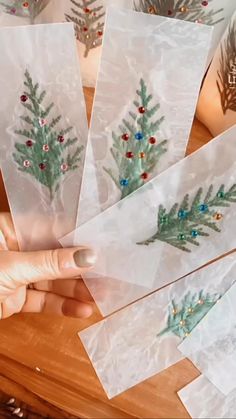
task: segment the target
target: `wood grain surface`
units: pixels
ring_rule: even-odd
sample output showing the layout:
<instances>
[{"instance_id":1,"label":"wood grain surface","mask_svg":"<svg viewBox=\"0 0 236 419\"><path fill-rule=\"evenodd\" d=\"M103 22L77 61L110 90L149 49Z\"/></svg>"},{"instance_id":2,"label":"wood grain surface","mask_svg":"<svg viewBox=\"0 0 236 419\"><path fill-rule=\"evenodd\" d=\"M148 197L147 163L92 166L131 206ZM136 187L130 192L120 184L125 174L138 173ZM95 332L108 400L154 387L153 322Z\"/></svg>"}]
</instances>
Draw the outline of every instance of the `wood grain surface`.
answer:
<instances>
[{"instance_id":1,"label":"wood grain surface","mask_svg":"<svg viewBox=\"0 0 236 419\"><path fill-rule=\"evenodd\" d=\"M92 318L84 321L67 318L60 318L52 316L29 314L16 315L9 319L0 321L0 389L5 392L37 408L44 409L45 417L51 413L54 418L76 417L84 418L188 418L189 416L177 396L177 391L189 383L198 376L198 372L189 361L185 360L149 379L110 401L107 398L77 335L78 331L83 329L102 318L97 312ZM188 155L205 144L212 138L207 129L195 119L188 148ZM93 98L93 89L85 89L85 93L89 118L90 118ZM3 185L0 180L1 206L1 211L6 211L8 206ZM55 407L49 407L50 403Z\"/></svg>"}]
</instances>

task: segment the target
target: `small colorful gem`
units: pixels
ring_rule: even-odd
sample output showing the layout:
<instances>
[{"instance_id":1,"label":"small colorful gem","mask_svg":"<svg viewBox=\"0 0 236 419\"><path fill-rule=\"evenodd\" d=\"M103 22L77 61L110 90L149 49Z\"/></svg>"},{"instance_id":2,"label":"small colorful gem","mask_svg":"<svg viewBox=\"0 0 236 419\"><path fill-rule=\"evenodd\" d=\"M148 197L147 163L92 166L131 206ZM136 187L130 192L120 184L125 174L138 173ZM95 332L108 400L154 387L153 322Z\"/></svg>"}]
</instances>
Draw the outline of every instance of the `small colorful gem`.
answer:
<instances>
[{"instance_id":1,"label":"small colorful gem","mask_svg":"<svg viewBox=\"0 0 236 419\"><path fill-rule=\"evenodd\" d=\"M201 24L203 22L202 19L198 19L194 21L196 22L194 23L198 23Z\"/></svg>"},{"instance_id":2,"label":"small colorful gem","mask_svg":"<svg viewBox=\"0 0 236 419\"><path fill-rule=\"evenodd\" d=\"M91 12L92 11L88 8L84 8L84 12L87 14Z\"/></svg>"},{"instance_id":3,"label":"small colorful gem","mask_svg":"<svg viewBox=\"0 0 236 419\"><path fill-rule=\"evenodd\" d=\"M24 167L26 168L30 167L30 163L29 160L25 160L23 163Z\"/></svg>"},{"instance_id":4,"label":"small colorful gem","mask_svg":"<svg viewBox=\"0 0 236 419\"><path fill-rule=\"evenodd\" d=\"M42 127L44 127L47 123L48 122L44 119L39 119L39 125Z\"/></svg>"},{"instance_id":5,"label":"small colorful gem","mask_svg":"<svg viewBox=\"0 0 236 419\"><path fill-rule=\"evenodd\" d=\"M178 239L182 241L185 240L185 235L181 233L180 235L179 233Z\"/></svg>"},{"instance_id":6,"label":"small colorful gem","mask_svg":"<svg viewBox=\"0 0 236 419\"><path fill-rule=\"evenodd\" d=\"M199 305L203 305L204 303L204 302L201 298L198 302Z\"/></svg>"},{"instance_id":7,"label":"small colorful gem","mask_svg":"<svg viewBox=\"0 0 236 419\"><path fill-rule=\"evenodd\" d=\"M140 132L139 132L135 134L135 139L139 141L143 139L143 134Z\"/></svg>"},{"instance_id":8,"label":"small colorful gem","mask_svg":"<svg viewBox=\"0 0 236 419\"><path fill-rule=\"evenodd\" d=\"M193 313L194 310L190 307L189 309L188 307L188 312L191 313Z\"/></svg>"},{"instance_id":9,"label":"small colorful gem","mask_svg":"<svg viewBox=\"0 0 236 419\"><path fill-rule=\"evenodd\" d=\"M173 12L171 11L173 10L168 10L167 14L169 15L167 16L171 16Z\"/></svg>"},{"instance_id":10,"label":"small colorful gem","mask_svg":"<svg viewBox=\"0 0 236 419\"><path fill-rule=\"evenodd\" d=\"M214 216L214 218L216 221L220 221L223 217L224 216L220 213L216 213Z\"/></svg>"},{"instance_id":11,"label":"small colorful gem","mask_svg":"<svg viewBox=\"0 0 236 419\"><path fill-rule=\"evenodd\" d=\"M96 16L98 14L95 12L94 11L93 16Z\"/></svg>"},{"instance_id":12,"label":"small colorful gem","mask_svg":"<svg viewBox=\"0 0 236 419\"><path fill-rule=\"evenodd\" d=\"M49 145L48 144L44 144L42 148L44 152L48 152L49 150Z\"/></svg>"},{"instance_id":13,"label":"small colorful gem","mask_svg":"<svg viewBox=\"0 0 236 419\"><path fill-rule=\"evenodd\" d=\"M140 114L144 114L146 111L145 107L141 106L141 108L140 106L138 110Z\"/></svg>"},{"instance_id":14,"label":"small colorful gem","mask_svg":"<svg viewBox=\"0 0 236 419\"><path fill-rule=\"evenodd\" d=\"M153 14L158 14L158 10L153 6L150 6L148 9L148 13Z\"/></svg>"},{"instance_id":15,"label":"small colorful gem","mask_svg":"<svg viewBox=\"0 0 236 419\"><path fill-rule=\"evenodd\" d=\"M121 138L125 141L128 141L129 140L129 136L128 133L124 133Z\"/></svg>"},{"instance_id":16,"label":"small colorful gem","mask_svg":"<svg viewBox=\"0 0 236 419\"><path fill-rule=\"evenodd\" d=\"M100 38L103 34L103 30L102 32L101 30L97 32L97 34Z\"/></svg>"},{"instance_id":17,"label":"small colorful gem","mask_svg":"<svg viewBox=\"0 0 236 419\"><path fill-rule=\"evenodd\" d=\"M88 28L87 27L83 27L83 31L86 32L88 31Z\"/></svg>"},{"instance_id":18,"label":"small colorful gem","mask_svg":"<svg viewBox=\"0 0 236 419\"><path fill-rule=\"evenodd\" d=\"M144 152L140 152L139 154L139 158L142 158L140 159L145 158L145 153Z\"/></svg>"},{"instance_id":19,"label":"small colorful gem","mask_svg":"<svg viewBox=\"0 0 236 419\"><path fill-rule=\"evenodd\" d=\"M26 102L28 100L28 96L24 94L23 95L22 94L20 98L21 102L25 103L23 102Z\"/></svg>"},{"instance_id":20,"label":"small colorful gem","mask_svg":"<svg viewBox=\"0 0 236 419\"><path fill-rule=\"evenodd\" d=\"M59 143L63 143L64 141L65 140L63 135L59 135L57 139L57 140Z\"/></svg>"},{"instance_id":21,"label":"small colorful gem","mask_svg":"<svg viewBox=\"0 0 236 419\"><path fill-rule=\"evenodd\" d=\"M187 211L181 209L178 213L178 217L181 219L185 219L186 218L188 213L187 212Z\"/></svg>"},{"instance_id":22,"label":"small colorful gem","mask_svg":"<svg viewBox=\"0 0 236 419\"><path fill-rule=\"evenodd\" d=\"M199 207L199 211L202 212L206 212L208 209L208 205L206 204L201 204Z\"/></svg>"},{"instance_id":23,"label":"small colorful gem","mask_svg":"<svg viewBox=\"0 0 236 419\"><path fill-rule=\"evenodd\" d=\"M64 163L61 165L61 170L62 172L66 172L68 169L68 164Z\"/></svg>"},{"instance_id":24,"label":"small colorful gem","mask_svg":"<svg viewBox=\"0 0 236 419\"><path fill-rule=\"evenodd\" d=\"M129 158L129 159L134 157L134 156L133 152L130 151L126 153L126 157Z\"/></svg>"},{"instance_id":25,"label":"small colorful gem","mask_svg":"<svg viewBox=\"0 0 236 419\"><path fill-rule=\"evenodd\" d=\"M174 316L178 314L178 313L177 309L174 309L173 308L172 313Z\"/></svg>"},{"instance_id":26,"label":"small colorful gem","mask_svg":"<svg viewBox=\"0 0 236 419\"><path fill-rule=\"evenodd\" d=\"M203 4L201 5L205 7L208 6L208 1L204 0L204 2L203 0L201 4Z\"/></svg>"},{"instance_id":27,"label":"small colorful gem","mask_svg":"<svg viewBox=\"0 0 236 419\"><path fill-rule=\"evenodd\" d=\"M183 320L181 320L179 324L180 324L181 327L185 326L186 322Z\"/></svg>"},{"instance_id":28,"label":"small colorful gem","mask_svg":"<svg viewBox=\"0 0 236 419\"><path fill-rule=\"evenodd\" d=\"M25 2L21 5L25 8L28 8L29 7L29 3L27 2Z\"/></svg>"},{"instance_id":29,"label":"small colorful gem","mask_svg":"<svg viewBox=\"0 0 236 419\"><path fill-rule=\"evenodd\" d=\"M180 12L184 13L188 11L188 8L186 6L182 6L180 9Z\"/></svg>"},{"instance_id":30,"label":"small colorful gem","mask_svg":"<svg viewBox=\"0 0 236 419\"><path fill-rule=\"evenodd\" d=\"M217 193L217 197L222 199L223 198L225 197L225 193L223 191L219 191L221 192Z\"/></svg>"},{"instance_id":31,"label":"small colorful gem","mask_svg":"<svg viewBox=\"0 0 236 419\"><path fill-rule=\"evenodd\" d=\"M194 238L198 236L198 234L199 234L197 230L192 230L191 232L191 236Z\"/></svg>"},{"instance_id":32,"label":"small colorful gem","mask_svg":"<svg viewBox=\"0 0 236 419\"><path fill-rule=\"evenodd\" d=\"M46 169L46 164L42 163L41 163L39 165L40 170L42 170L42 171Z\"/></svg>"},{"instance_id":33,"label":"small colorful gem","mask_svg":"<svg viewBox=\"0 0 236 419\"><path fill-rule=\"evenodd\" d=\"M141 178L144 180L147 180L149 176L148 173L145 172L141 174Z\"/></svg>"},{"instance_id":34,"label":"small colorful gem","mask_svg":"<svg viewBox=\"0 0 236 419\"><path fill-rule=\"evenodd\" d=\"M149 139L149 143L152 145L154 145L156 142L157 141L155 137L150 137Z\"/></svg>"},{"instance_id":35,"label":"small colorful gem","mask_svg":"<svg viewBox=\"0 0 236 419\"><path fill-rule=\"evenodd\" d=\"M28 147L32 147L33 145L33 141L31 140L27 140L26 143L27 148Z\"/></svg>"},{"instance_id":36,"label":"small colorful gem","mask_svg":"<svg viewBox=\"0 0 236 419\"><path fill-rule=\"evenodd\" d=\"M162 224L168 224L168 215L165 215L161 217L160 222Z\"/></svg>"},{"instance_id":37,"label":"small colorful gem","mask_svg":"<svg viewBox=\"0 0 236 419\"><path fill-rule=\"evenodd\" d=\"M123 186L128 186L129 182L128 179L121 179L120 181L120 185Z\"/></svg>"}]
</instances>

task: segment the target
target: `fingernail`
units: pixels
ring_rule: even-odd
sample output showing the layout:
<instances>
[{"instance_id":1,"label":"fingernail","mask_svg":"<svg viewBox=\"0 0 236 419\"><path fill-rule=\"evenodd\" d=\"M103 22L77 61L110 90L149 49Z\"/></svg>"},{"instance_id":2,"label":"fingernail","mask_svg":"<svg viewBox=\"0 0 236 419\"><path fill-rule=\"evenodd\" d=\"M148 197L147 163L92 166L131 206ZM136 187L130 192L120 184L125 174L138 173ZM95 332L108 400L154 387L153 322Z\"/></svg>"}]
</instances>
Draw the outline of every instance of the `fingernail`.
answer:
<instances>
[{"instance_id":1,"label":"fingernail","mask_svg":"<svg viewBox=\"0 0 236 419\"><path fill-rule=\"evenodd\" d=\"M91 267L95 264L97 257L96 258L96 253L91 249L82 249L80 250L75 252L74 254L74 258L75 264L79 267L85 268L87 267Z\"/></svg>"}]
</instances>

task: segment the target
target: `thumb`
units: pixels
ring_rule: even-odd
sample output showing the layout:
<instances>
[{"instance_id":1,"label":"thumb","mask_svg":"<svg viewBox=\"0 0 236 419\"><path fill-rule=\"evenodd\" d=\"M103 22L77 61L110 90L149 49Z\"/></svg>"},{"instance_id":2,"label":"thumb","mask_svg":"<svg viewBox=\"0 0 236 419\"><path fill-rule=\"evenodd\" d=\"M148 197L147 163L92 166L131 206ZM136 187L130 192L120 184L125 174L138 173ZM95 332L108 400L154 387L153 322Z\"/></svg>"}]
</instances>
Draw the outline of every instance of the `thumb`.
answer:
<instances>
[{"instance_id":1,"label":"thumb","mask_svg":"<svg viewBox=\"0 0 236 419\"><path fill-rule=\"evenodd\" d=\"M96 261L96 253L91 249L83 247L76 247L78 248L59 249L55 250L31 252L22 252L0 251L0 296L5 284L7 290L16 288L16 287L43 280L50 280L64 278L72 278L80 275L91 269Z\"/></svg>"}]
</instances>

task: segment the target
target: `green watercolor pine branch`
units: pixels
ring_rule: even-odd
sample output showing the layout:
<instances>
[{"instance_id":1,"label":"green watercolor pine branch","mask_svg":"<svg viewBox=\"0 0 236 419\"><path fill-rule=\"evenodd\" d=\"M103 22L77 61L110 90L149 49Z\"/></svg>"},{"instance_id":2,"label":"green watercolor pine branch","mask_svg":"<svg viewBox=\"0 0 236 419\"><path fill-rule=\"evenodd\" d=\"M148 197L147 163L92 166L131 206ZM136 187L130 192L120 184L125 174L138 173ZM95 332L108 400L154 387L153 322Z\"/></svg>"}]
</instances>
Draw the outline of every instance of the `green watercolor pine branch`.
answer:
<instances>
[{"instance_id":1,"label":"green watercolor pine branch","mask_svg":"<svg viewBox=\"0 0 236 419\"><path fill-rule=\"evenodd\" d=\"M207 294L205 296L203 289L197 294L191 295L190 292L185 295L181 303L178 304L177 305L173 299L169 311L169 315L167 321L167 327L157 334L157 337L160 337L171 332L182 339L188 336L191 332L203 318L211 309L217 302L220 298L220 296Z\"/></svg>"},{"instance_id":2,"label":"green watercolor pine branch","mask_svg":"<svg viewBox=\"0 0 236 419\"><path fill-rule=\"evenodd\" d=\"M213 0L203 1L205 0L134 0L134 10L146 13L159 15L167 17L172 17L178 19L211 25L215 25L224 20L219 14L223 12L223 7L215 11L208 8Z\"/></svg>"},{"instance_id":3,"label":"green watercolor pine branch","mask_svg":"<svg viewBox=\"0 0 236 419\"><path fill-rule=\"evenodd\" d=\"M25 1L13 0L7 3L3 1L0 1L0 5L4 7L4 12L12 15L26 17L30 17L32 24L34 19L45 7L46 7L50 0L29 0Z\"/></svg>"},{"instance_id":4,"label":"green watercolor pine branch","mask_svg":"<svg viewBox=\"0 0 236 419\"><path fill-rule=\"evenodd\" d=\"M203 194L203 188L198 189L191 206L189 203L189 194L186 195L180 205L176 202L169 212L161 205L159 206L158 219L158 230L153 236L141 242L137 243L139 245L149 245L157 241L161 241L169 244L183 251L192 252L188 245L189 244L199 246L200 244L197 239L202 236L205 237L209 236L207 229L219 232L221 231L217 225L224 216L220 213L216 212L217 208L228 207L233 203L236 203L236 183L226 192L223 184L212 198L213 189L213 185L210 186L204 198L202 198Z\"/></svg>"},{"instance_id":5,"label":"green watercolor pine branch","mask_svg":"<svg viewBox=\"0 0 236 419\"><path fill-rule=\"evenodd\" d=\"M91 49L98 47L102 44L102 39L104 27L104 20L105 12L103 6L99 6L91 7L97 0L81 0L83 1L70 0L73 5L70 12L74 15L65 14L67 22L73 22L75 26L76 37L79 41L85 45L85 50L84 57L87 57Z\"/></svg>"},{"instance_id":6,"label":"green watercolor pine branch","mask_svg":"<svg viewBox=\"0 0 236 419\"><path fill-rule=\"evenodd\" d=\"M229 27L228 35L224 43L221 47L220 64L220 70L216 73L218 74L217 87L220 94L221 102L222 109L224 114L229 110L236 112L236 22L233 22Z\"/></svg>"},{"instance_id":7,"label":"green watercolor pine branch","mask_svg":"<svg viewBox=\"0 0 236 419\"><path fill-rule=\"evenodd\" d=\"M115 174L112 169L104 167L105 172L109 175L121 193L121 199L127 196L143 185L152 174L161 156L167 152L167 140L160 140L157 134L160 126L164 120L163 116L158 119L152 120L161 106L159 104L153 105L151 103L153 96L147 93L147 86L142 78L140 81L140 89L136 91L138 98L133 103L135 107L135 111L128 112L130 119L123 119L122 123L119 128L120 134L112 133L113 145L110 151L118 170Z\"/></svg>"},{"instance_id":8,"label":"green watercolor pine branch","mask_svg":"<svg viewBox=\"0 0 236 419\"><path fill-rule=\"evenodd\" d=\"M73 127L69 127L56 131L55 128L62 118L60 115L49 120L50 113L54 106L51 102L46 108L43 104L46 94L45 90L40 92L38 83L34 84L28 71L26 69L24 82L25 90L20 98L22 106L27 110L27 114L21 116L21 120L25 122L26 128L16 130L15 133L25 139L25 143L19 142L15 143L15 151L12 156L18 166L18 170L33 177L42 185L46 187L49 192L51 201L60 186L60 179L64 178L68 172L76 170L79 166L83 146L77 146L78 141L77 137L68 137L68 134L72 131Z\"/></svg>"}]
</instances>

